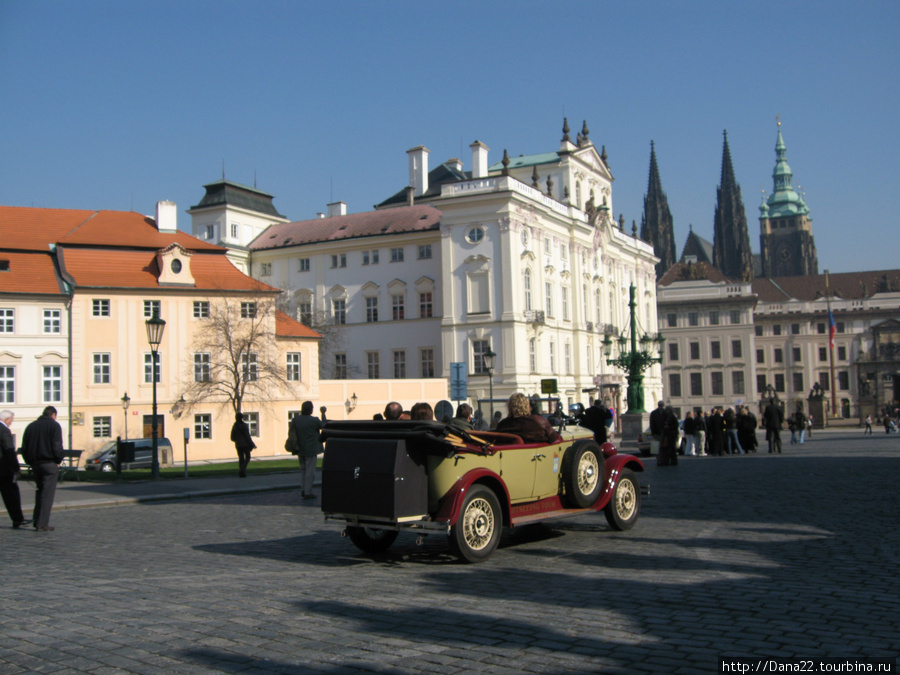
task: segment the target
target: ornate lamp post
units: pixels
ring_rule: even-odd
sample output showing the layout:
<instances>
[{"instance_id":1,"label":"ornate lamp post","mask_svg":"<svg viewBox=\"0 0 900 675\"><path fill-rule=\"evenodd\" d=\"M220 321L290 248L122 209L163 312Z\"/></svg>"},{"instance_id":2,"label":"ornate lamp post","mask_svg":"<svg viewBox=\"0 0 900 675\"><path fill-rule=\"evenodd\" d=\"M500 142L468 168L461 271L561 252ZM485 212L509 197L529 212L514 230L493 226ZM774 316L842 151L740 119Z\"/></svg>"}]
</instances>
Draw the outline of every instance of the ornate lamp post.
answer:
<instances>
[{"instance_id":1,"label":"ornate lamp post","mask_svg":"<svg viewBox=\"0 0 900 675\"><path fill-rule=\"evenodd\" d=\"M488 347L488 351L483 354L483 363L489 377L490 416L489 423L493 420L494 411L493 406L493 372L495 361L497 354Z\"/></svg>"},{"instance_id":2,"label":"ornate lamp post","mask_svg":"<svg viewBox=\"0 0 900 675\"><path fill-rule=\"evenodd\" d=\"M637 332L635 287L632 283L630 287L630 299L629 303L630 319L630 336L620 335L618 339L618 356L612 357L613 340L607 334L602 342L607 364L625 371L627 378L627 399L628 413L645 413L643 384L644 372L653 365L662 361L662 352L665 339L661 334L651 337L645 333L639 338ZM651 353L651 345L655 345L655 353ZM637 348L640 341L640 350Z\"/></svg>"},{"instance_id":3,"label":"ornate lamp post","mask_svg":"<svg viewBox=\"0 0 900 675\"><path fill-rule=\"evenodd\" d=\"M122 404L124 412L125 424L125 441L128 442L128 438L127 419L128 421L127 413L130 403L130 398L126 392L121 399Z\"/></svg>"},{"instance_id":4,"label":"ornate lamp post","mask_svg":"<svg viewBox=\"0 0 900 675\"><path fill-rule=\"evenodd\" d=\"M151 475L154 480L159 478L158 433L157 404L158 349L162 339L166 323L157 315L155 315L146 321L147 336L151 349L152 357L151 361L152 397L152 456Z\"/></svg>"}]
</instances>

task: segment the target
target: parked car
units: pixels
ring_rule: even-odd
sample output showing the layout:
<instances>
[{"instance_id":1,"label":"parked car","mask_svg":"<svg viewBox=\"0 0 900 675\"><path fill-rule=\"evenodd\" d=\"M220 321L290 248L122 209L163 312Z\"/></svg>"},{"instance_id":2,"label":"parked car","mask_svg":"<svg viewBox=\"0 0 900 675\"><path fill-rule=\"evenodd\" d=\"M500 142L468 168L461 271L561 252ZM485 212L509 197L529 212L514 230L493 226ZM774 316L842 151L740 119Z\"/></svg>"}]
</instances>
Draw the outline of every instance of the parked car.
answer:
<instances>
[{"instance_id":1,"label":"parked car","mask_svg":"<svg viewBox=\"0 0 900 675\"><path fill-rule=\"evenodd\" d=\"M99 470L105 472L115 471L116 455L116 441L114 440L106 443L96 452L84 461L84 470ZM122 465L123 470L151 468L152 464L152 438L132 439L135 446L135 452L134 461ZM158 451L161 459L166 451L169 457L174 457L170 440L161 436L158 440Z\"/></svg>"},{"instance_id":2,"label":"parked car","mask_svg":"<svg viewBox=\"0 0 900 675\"><path fill-rule=\"evenodd\" d=\"M362 552L377 553L388 550L402 530L416 533L420 538L430 533L446 534L451 551L464 562L485 561L497 548L502 528L603 510L612 529L629 530L638 520L642 490L635 474L645 469L638 458L619 454L611 442L598 447L590 430L575 426L562 432L563 441L553 444L525 444L519 436L489 431L468 433L434 422L402 421L394 422L328 422L321 435L326 444L323 465L322 508L327 520L344 523L344 533Z\"/></svg>"}]
</instances>

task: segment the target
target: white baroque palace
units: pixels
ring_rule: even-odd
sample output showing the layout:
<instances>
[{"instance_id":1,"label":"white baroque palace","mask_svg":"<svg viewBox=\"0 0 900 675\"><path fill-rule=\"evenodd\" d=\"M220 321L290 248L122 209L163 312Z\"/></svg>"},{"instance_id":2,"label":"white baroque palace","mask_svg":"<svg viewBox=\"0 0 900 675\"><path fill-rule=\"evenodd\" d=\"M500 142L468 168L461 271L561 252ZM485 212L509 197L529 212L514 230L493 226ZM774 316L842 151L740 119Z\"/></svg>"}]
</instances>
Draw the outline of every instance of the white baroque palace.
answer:
<instances>
[{"instance_id":1,"label":"white baroque palace","mask_svg":"<svg viewBox=\"0 0 900 675\"><path fill-rule=\"evenodd\" d=\"M585 128L575 144L570 141L567 127L558 151L508 159L489 166L487 146L477 140L472 145L472 167L467 172L456 158L429 169L427 148L421 146L408 150L410 185L376 206L375 211L347 214L343 202L329 205L329 214L312 220L273 224L250 244L251 275L284 291L298 319L330 332L320 349L321 377L374 379L465 376L468 400L488 398L491 382L482 356L490 350L497 354L492 376L494 398L504 398L514 392L541 393L541 379L556 379L563 403L585 402L602 393L623 411L624 374L606 364L601 344L605 335L617 336L628 328L629 286L637 288L637 320L642 332L657 332L655 262L652 247L612 218L612 178L605 151L598 153ZM660 369L655 365L644 378L647 401L657 400L662 392Z\"/></svg>"}]
</instances>

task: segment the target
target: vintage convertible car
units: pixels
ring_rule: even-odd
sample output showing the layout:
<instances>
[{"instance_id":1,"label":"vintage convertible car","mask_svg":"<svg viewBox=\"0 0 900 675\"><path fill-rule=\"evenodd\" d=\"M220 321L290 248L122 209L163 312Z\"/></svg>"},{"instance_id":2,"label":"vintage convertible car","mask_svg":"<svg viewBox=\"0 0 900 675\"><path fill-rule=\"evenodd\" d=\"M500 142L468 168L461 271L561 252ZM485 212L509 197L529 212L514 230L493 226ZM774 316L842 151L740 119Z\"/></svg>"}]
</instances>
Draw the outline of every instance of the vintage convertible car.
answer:
<instances>
[{"instance_id":1,"label":"vintage convertible car","mask_svg":"<svg viewBox=\"0 0 900 675\"><path fill-rule=\"evenodd\" d=\"M411 531L422 535L439 532L448 535L452 552L464 562L478 562L488 558L498 545L502 528L603 510L611 527L620 531L632 528L640 515L641 488L634 472L644 471L641 461L632 455L619 455L613 444L596 445L591 431L577 427L561 431L562 441L555 444L525 444L519 436L494 432L463 432L449 425L418 421L327 422L321 435L326 447L323 463L322 508L326 519L346 523L344 533L360 549L371 554L385 551L395 540L400 531Z\"/></svg>"}]
</instances>

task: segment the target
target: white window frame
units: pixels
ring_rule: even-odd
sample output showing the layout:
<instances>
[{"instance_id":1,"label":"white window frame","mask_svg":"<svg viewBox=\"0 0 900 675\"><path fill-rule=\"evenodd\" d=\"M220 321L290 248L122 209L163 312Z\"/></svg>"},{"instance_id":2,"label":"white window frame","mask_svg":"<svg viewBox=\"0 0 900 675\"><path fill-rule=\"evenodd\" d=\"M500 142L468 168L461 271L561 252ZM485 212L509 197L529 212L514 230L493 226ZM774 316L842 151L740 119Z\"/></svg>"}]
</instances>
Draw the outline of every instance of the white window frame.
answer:
<instances>
[{"instance_id":1,"label":"white window frame","mask_svg":"<svg viewBox=\"0 0 900 675\"><path fill-rule=\"evenodd\" d=\"M434 348L420 348L420 370L422 378L435 378L435 361Z\"/></svg>"},{"instance_id":2,"label":"white window frame","mask_svg":"<svg viewBox=\"0 0 900 675\"><path fill-rule=\"evenodd\" d=\"M288 352L286 355L286 372L288 381L301 381L302 377L302 354L299 352Z\"/></svg>"},{"instance_id":3,"label":"white window frame","mask_svg":"<svg viewBox=\"0 0 900 675\"><path fill-rule=\"evenodd\" d=\"M15 375L16 367L9 365L0 365L0 404L15 404Z\"/></svg>"},{"instance_id":4,"label":"white window frame","mask_svg":"<svg viewBox=\"0 0 900 675\"><path fill-rule=\"evenodd\" d=\"M92 438L111 438L112 434L111 430L112 420L111 416L97 416L92 418Z\"/></svg>"},{"instance_id":5,"label":"white window frame","mask_svg":"<svg viewBox=\"0 0 900 675\"><path fill-rule=\"evenodd\" d=\"M15 310L12 308L0 308L0 334L11 334L15 332Z\"/></svg>"},{"instance_id":6,"label":"white window frame","mask_svg":"<svg viewBox=\"0 0 900 675\"><path fill-rule=\"evenodd\" d=\"M61 334L61 309L45 308L43 311L43 334Z\"/></svg>"},{"instance_id":7,"label":"white window frame","mask_svg":"<svg viewBox=\"0 0 900 675\"><path fill-rule=\"evenodd\" d=\"M406 349L401 349L399 350L392 350L392 358L394 379L404 379L407 377L406 362Z\"/></svg>"},{"instance_id":8,"label":"white window frame","mask_svg":"<svg viewBox=\"0 0 900 675\"><path fill-rule=\"evenodd\" d=\"M143 384L153 384L153 352L144 352L143 359ZM161 367L162 357L160 352L156 352L155 375L157 384L161 382Z\"/></svg>"},{"instance_id":9,"label":"white window frame","mask_svg":"<svg viewBox=\"0 0 900 675\"><path fill-rule=\"evenodd\" d=\"M212 440L212 416L208 413L198 413L194 415L194 440Z\"/></svg>"},{"instance_id":10,"label":"white window frame","mask_svg":"<svg viewBox=\"0 0 900 675\"><path fill-rule=\"evenodd\" d=\"M246 382L254 382L259 380L259 373L258 354L255 352L243 352L241 355L241 362L242 376Z\"/></svg>"},{"instance_id":11,"label":"white window frame","mask_svg":"<svg viewBox=\"0 0 900 675\"><path fill-rule=\"evenodd\" d=\"M161 317L161 300L143 300L143 315L145 319L153 318L155 316Z\"/></svg>"},{"instance_id":12,"label":"white window frame","mask_svg":"<svg viewBox=\"0 0 900 675\"><path fill-rule=\"evenodd\" d=\"M367 375L368 379L380 379L380 352L376 351L366 351L367 367Z\"/></svg>"},{"instance_id":13,"label":"white window frame","mask_svg":"<svg viewBox=\"0 0 900 675\"><path fill-rule=\"evenodd\" d=\"M109 299L101 298L101 299L92 299L92 317L99 318L108 318L111 314L111 304Z\"/></svg>"},{"instance_id":14,"label":"white window frame","mask_svg":"<svg viewBox=\"0 0 900 675\"><path fill-rule=\"evenodd\" d=\"M96 385L111 384L111 353L92 353L92 382Z\"/></svg>"},{"instance_id":15,"label":"white window frame","mask_svg":"<svg viewBox=\"0 0 900 675\"><path fill-rule=\"evenodd\" d=\"M210 307L208 301L193 301L193 319L205 319L209 318L209 313Z\"/></svg>"},{"instance_id":16,"label":"white window frame","mask_svg":"<svg viewBox=\"0 0 900 675\"><path fill-rule=\"evenodd\" d=\"M62 403L62 365L50 365L48 366L42 366L42 399L44 403Z\"/></svg>"},{"instance_id":17,"label":"white window frame","mask_svg":"<svg viewBox=\"0 0 900 675\"><path fill-rule=\"evenodd\" d=\"M210 382L210 375L211 357L209 352L195 352L193 355L193 376L195 382Z\"/></svg>"}]
</instances>

